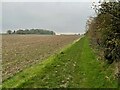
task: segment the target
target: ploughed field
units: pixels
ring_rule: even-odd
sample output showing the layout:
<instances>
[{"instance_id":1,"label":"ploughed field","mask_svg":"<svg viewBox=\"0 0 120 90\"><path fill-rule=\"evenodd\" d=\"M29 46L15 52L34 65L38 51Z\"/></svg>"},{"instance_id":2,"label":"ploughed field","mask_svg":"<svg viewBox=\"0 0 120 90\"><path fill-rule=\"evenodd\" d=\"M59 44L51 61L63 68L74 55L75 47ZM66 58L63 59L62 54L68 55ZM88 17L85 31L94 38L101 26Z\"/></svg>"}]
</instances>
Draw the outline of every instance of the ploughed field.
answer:
<instances>
[{"instance_id":1,"label":"ploughed field","mask_svg":"<svg viewBox=\"0 0 120 90\"><path fill-rule=\"evenodd\" d=\"M2 38L2 71L2 77L3 81L21 71L27 67L28 67L36 63L40 62L46 58L60 50L62 48L71 43L75 40L79 38L81 36L75 35L55 35L51 36L39 35L3 35Z\"/></svg>"}]
</instances>

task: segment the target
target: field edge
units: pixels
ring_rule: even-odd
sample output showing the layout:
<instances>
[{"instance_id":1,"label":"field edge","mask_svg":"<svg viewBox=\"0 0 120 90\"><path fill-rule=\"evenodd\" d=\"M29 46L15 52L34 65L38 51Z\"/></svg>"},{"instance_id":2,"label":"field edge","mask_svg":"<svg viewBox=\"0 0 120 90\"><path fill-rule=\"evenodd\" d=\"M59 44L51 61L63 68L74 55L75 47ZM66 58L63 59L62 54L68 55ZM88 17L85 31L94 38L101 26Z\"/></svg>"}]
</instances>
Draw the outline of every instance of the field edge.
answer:
<instances>
[{"instance_id":1,"label":"field edge","mask_svg":"<svg viewBox=\"0 0 120 90\"><path fill-rule=\"evenodd\" d=\"M75 40L71 43L67 45L63 48L62 48L52 55L50 56L46 59L41 62L38 63L27 68L20 72L15 74L15 76L11 77L6 80L2 82L2 88L15 88L19 86L23 83L24 83L32 78L36 76L37 70L36 73L34 70L39 68L39 72L43 73L42 72L42 70L45 66L54 62L54 58L59 54L64 51L65 51L77 42L82 38L84 37L82 35L81 37ZM34 72L31 73L30 71L34 71Z\"/></svg>"}]
</instances>

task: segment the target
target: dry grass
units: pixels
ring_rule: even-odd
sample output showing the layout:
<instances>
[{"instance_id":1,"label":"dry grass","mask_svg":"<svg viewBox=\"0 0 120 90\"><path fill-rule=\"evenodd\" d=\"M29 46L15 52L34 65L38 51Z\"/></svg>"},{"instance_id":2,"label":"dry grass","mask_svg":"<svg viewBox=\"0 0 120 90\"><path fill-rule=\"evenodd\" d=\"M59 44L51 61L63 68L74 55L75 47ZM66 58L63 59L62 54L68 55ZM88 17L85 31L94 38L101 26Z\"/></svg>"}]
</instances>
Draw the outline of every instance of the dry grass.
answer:
<instances>
[{"instance_id":1,"label":"dry grass","mask_svg":"<svg viewBox=\"0 0 120 90\"><path fill-rule=\"evenodd\" d=\"M75 40L79 38L80 37L76 35L66 36L48 36L32 35L3 35L2 38L2 63L3 67L2 79L5 80L10 77L24 69L29 66L34 64L38 62L40 62L44 59L53 54L59 50L66 45L71 43Z\"/></svg>"}]
</instances>

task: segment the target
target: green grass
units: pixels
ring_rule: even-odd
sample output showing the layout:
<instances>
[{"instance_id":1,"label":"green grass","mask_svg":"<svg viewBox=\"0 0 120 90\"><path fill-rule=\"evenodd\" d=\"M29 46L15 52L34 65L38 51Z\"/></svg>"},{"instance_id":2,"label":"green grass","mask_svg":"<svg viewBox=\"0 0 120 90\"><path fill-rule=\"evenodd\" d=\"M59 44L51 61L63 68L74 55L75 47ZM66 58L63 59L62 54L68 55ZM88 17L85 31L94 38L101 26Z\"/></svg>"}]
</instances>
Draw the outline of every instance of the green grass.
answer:
<instances>
[{"instance_id":1,"label":"green grass","mask_svg":"<svg viewBox=\"0 0 120 90\"><path fill-rule=\"evenodd\" d=\"M50 57L46 60L39 64L37 64L28 68L9 79L4 82L3 83L3 88L17 87L22 88L57 88L61 87L74 88L116 88L117 86L117 81L114 77L113 72L114 74L114 65L112 65L110 66L97 60L97 58L95 54L93 52L89 45L89 41L88 41L87 37L84 37L72 45L67 48L66 48L59 53Z\"/></svg>"}]
</instances>

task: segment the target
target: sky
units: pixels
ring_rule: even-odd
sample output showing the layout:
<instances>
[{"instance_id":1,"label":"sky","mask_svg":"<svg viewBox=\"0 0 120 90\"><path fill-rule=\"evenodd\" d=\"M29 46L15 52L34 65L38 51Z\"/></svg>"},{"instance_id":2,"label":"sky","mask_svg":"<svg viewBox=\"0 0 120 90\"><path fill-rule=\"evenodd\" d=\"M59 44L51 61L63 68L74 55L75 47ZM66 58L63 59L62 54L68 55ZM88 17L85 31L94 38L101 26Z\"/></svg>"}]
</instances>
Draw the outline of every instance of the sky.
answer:
<instances>
[{"instance_id":1,"label":"sky","mask_svg":"<svg viewBox=\"0 0 120 90\"><path fill-rule=\"evenodd\" d=\"M86 22L89 17L94 15L94 10L90 7L92 6L92 2L86 2L81 0L81 2L58 2L53 0L53 2L32 2L34 0L31 0L31 2L21 2L17 2L17 0L13 0L13 2L7 2L7 0L3 2L2 3L2 32L5 32L10 29L11 30L26 29L39 28L46 29L54 31L58 34L63 33L83 33L85 32L85 28Z\"/></svg>"}]
</instances>

